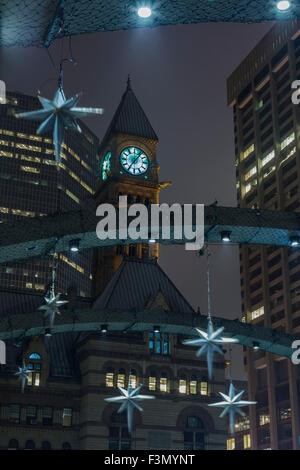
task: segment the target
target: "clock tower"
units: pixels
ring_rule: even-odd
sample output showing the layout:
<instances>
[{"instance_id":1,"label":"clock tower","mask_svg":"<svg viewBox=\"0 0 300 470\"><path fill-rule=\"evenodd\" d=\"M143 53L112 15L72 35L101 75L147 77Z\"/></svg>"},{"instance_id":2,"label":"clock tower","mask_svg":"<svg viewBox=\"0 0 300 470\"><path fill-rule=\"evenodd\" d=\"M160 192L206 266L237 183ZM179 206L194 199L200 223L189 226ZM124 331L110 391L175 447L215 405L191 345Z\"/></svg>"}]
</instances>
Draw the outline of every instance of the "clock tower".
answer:
<instances>
[{"instance_id":1,"label":"clock tower","mask_svg":"<svg viewBox=\"0 0 300 470\"><path fill-rule=\"evenodd\" d=\"M141 203L147 205L159 203L159 193L161 188L166 186L170 183L159 183L159 167L156 157L158 138L132 89L130 77L128 77L126 90L107 130L99 148L99 155L97 187L95 196L96 206L103 203L118 205L119 196L127 196L128 205L135 203ZM94 254L93 275L93 293L96 297L101 293L118 268L125 256L154 258L158 256L158 244L140 243L142 244L122 245L97 249Z\"/></svg>"}]
</instances>

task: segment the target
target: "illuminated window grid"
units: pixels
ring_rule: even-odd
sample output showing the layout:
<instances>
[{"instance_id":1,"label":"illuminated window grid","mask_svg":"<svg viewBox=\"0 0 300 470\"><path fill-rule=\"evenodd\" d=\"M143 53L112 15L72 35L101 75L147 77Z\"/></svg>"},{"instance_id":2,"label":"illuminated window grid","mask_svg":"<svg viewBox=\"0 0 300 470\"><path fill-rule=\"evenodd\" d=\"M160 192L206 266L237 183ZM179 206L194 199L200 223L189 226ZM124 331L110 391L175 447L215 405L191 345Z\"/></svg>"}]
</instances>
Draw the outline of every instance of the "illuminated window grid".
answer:
<instances>
[{"instance_id":1,"label":"illuminated window grid","mask_svg":"<svg viewBox=\"0 0 300 470\"><path fill-rule=\"evenodd\" d=\"M167 377L162 377L161 376L160 381L159 387L161 392L169 392L169 382Z\"/></svg>"},{"instance_id":2,"label":"illuminated window grid","mask_svg":"<svg viewBox=\"0 0 300 470\"><path fill-rule=\"evenodd\" d=\"M129 384L131 387L131 388L135 389L137 386L137 378L136 374L132 374L130 375L129 376Z\"/></svg>"},{"instance_id":3,"label":"illuminated window grid","mask_svg":"<svg viewBox=\"0 0 300 470\"><path fill-rule=\"evenodd\" d=\"M114 373L112 372L108 372L106 373L106 377L105 384L106 382L106 387L113 387L114 385Z\"/></svg>"},{"instance_id":4,"label":"illuminated window grid","mask_svg":"<svg viewBox=\"0 0 300 470\"><path fill-rule=\"evenodd\" d=\"M125 388L125 373L119 373L117 377L117 386L123 388Z\"/></svg>"},{"instance_id":5,"label":"illuminated window grid","mask_svg":"<svg viewBox=\"0 0 300 470\"><path fill-rule=\"evenodd\" d=\"M187 383L186 379L180 379L179 382L179 393L184 394L188 393L187 392Z\"/></svg>"},{"instance_id":6,"label":"illuminated window grid","mask_svg":"<svg viewBox=\"0 0 300 470\"><path fill-rule=\"evenodd\" d=\"M200 384L200 395L208 396L207 395L209 394L208 383L207 381L201 381Z\"/></svg>"},{"instance_id":7,"label":"illuminated window grid","mask_svg":"<svg viewBox=\"0 0 300 470\"><path fill-rule=\"evenodd\" d=\"M227 450L234 450L235 448L235 438L229 438L231 439L227 439Z\"/></svg>"},{"instance_id":8,"label":"illuminated window grid","mask_svg":"<svg viewBox=\"0 0 300 470\"><path fill-rule=\"evenodd\" d=\"M250 434L247 434L243 436L243 439L244 449L250 449L251 447L251 438Z\"/></svg>"},{"instance_id":9,"label":"illuminated window grid","mask_svg":"<svg viewBox=\"0 0 300 470\"><path fill-rule=\"evenodd\" d=\"M149 390L151 391L155 391L156 389L156 377L154 376L150 376L149 379Z\"/></svg>"}]
</instances>

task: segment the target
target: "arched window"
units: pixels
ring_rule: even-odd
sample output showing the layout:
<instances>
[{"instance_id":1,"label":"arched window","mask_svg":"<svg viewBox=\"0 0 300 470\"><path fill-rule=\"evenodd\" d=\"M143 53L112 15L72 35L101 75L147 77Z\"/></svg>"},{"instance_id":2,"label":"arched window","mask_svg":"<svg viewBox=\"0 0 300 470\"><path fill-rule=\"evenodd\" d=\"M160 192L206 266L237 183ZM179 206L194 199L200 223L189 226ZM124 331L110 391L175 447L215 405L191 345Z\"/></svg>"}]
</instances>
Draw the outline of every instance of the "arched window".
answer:
<instances>
[{"instance_id":1,"label":"arched window","mask_svg":"<svg viewBox=\"0 0 300 470\"><path fill-rule=\"evenodd\" d=\"M154 371L150 371L149 380L149 390L154 391L156 390L156 373Z\"/></svg>"},{"instance_id":2,"label":"arched window","mask_svg":"<svg viewBox=\"0 0 300 470\"><path fill-rule=\"evenodd\" d=\"M189 385L190 387L190 394L197 394L197 377L193 376L191 376Z\"/></svg>"},{"instance_id":3,"label":"arched window","mask_svg":"<svg viewBox=\"0 0 300 470\"><path fill-rule=\"evenodd\" d=\"M201 450L205 449L206 445L205 438L206 434L205 433L205 428L203 422L200 417L193 415L195 416L188 416L186 420L184 432L184 450Z\"/></svg>"},{"instance_id":4,"label":"arched window","mask_svg":"<svg viewBox=\"0 0 300 470\"><path fill-rule=\"evenodd\" d=\"M106 373L105 384L106 382L106 387L113 387L114 385L114 370L110 368L109 368Z\"/></svg>"},{"instance_id":5,"label":"arched window","mask_svg":"<svg viewBox=\"0 0 300 470\"><path fill-rule=\"evenodd\" d=\"M9 442L8 446L8 450L18 450L19 448L19 444L18 440L14 439L11 439Z\"/></svg>"},{"instance_id":6,"label":"arched window","mask_svg":"<svg viewBox=\"0 0 300 470\"><path fill-rule=\"evenodd\" d=\"M166 373L162 373L160 379L160 391L163 392L168 392L169 390L169 384L168 377Z\"/></svg>"},{"instance_id":7,"label":"arched window","mask_svg":"<svg viewBox=\"0 0 300 470\"><path fill-rule=\"evenodd\" d=\"M187 382L186 377L185 375L181 375L179 378L179 393L184 394L188 393L187 392Z\"/></svg>"},{"instance_id":8,"label":"arched window","mask_svg":"<svg viewBox=\"0 0 300 470\"><path fill-rule=\"evenodd\" d=\"M33 440L27 440L25 446L24 450L25 449L26 450L34 450L35 448L35 444Z\"/></svg>"},{"instance_id":9,"label":"arched window","mask_svg":"<svg viewBox=\"0 0 300 470\"><path fill-rule=\"evenodd\" d=\"M129 380L129 384L131 387L131 388L135 389L137 386L137 378L136 369L135 371L134 369L130 371Z\"/></svg>"},{"instance_id":10,"label":"arched window","mask_svg":"<svg viewBox=\"0 0 300 470\"><path fill-rule=\"evenodd\" d=\"M64 442L62 445L62 449L65 450L71 450L72 448L70 443L68 442Z\"/></svg>"},{"instance_id":11,"label":"arched window","mask_svg":"<svg viewBox=\"0 0 300 470\"><path fill-rule=\"evenodd\" d=\"M108 446L109 450L127 450L131 449L131 440L130 435L128 431L127 424L127 412L120 413L114 412L111 416L111 425L109 428L109 441Z\"/></svg>"},{"instance_id":12,"label":"arched window","mask_svg":"<svg viewBox=\"0 0 300 470\"><path fill-rule=\"evenodd\" d=\"M118 373L117 380L117 385L120 387L125 388L125 376L126 374L124 369L120 369Z\"/></svg>"},{"instance_id":13,"label":"arched window","mask_svg":"<svg viewBox=\"0 0 300 470\"><path fill-rule=\"evenodd\" d=\"M30 372L28 375L28 379L27 384L29 386L36 386L36 387L40 385L40 379L42 362L42 358L40 354L36 353L31 353L29 357L29 362L27 367Z\"/></svg>"},{"instance_id":14,"label":"arched window","mask_svg":"<svg viewBox=\"0 0 300 470\"><path fill-rule=\"evenodd\" d=\"M51 443L48 441L43 441L42 444L41 448L43 449L41 450L51 450Z\"/></svg>"}]
</instances>

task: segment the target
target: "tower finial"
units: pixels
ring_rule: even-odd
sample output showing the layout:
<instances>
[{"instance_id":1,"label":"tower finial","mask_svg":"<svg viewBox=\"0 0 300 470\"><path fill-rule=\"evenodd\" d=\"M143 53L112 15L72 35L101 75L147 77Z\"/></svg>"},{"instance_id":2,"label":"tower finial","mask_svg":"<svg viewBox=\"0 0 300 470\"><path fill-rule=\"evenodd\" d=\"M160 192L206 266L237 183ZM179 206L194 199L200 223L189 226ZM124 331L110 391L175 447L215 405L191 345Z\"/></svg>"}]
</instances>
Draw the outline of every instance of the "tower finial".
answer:
<instances>
[{"instance_id":1,"label":"tower finial","mask_svg":"<svg viewBox=\"0 0 300 470\"><path fill-rule=\"evenodd\" d=\"M130 74L128 74L127 83L127 90L131 90L131 79Z\"/></svg>"}]
</instances>

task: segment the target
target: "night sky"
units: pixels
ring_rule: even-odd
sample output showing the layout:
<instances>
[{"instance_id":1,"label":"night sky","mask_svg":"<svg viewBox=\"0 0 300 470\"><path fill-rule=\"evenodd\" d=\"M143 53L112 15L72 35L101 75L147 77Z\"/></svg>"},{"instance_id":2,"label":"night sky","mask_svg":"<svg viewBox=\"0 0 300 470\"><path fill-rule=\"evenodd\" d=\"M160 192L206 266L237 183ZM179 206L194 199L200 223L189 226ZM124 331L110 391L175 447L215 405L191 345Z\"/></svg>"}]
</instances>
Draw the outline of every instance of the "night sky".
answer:
<instances>
[{"instance_id":1,"label":"night sky","mask_svg":"<svg viewBox=\"0 0 300 470\"><path fill-rule=\"evenodd\" d=\"M73 37L72 42L73 54L78 63L77 67L67 63L64 68L64 89L67 97L80 91L84 93L79 105L105 107L105 115L98 117L83 118L85 122L101 140L124 91L128 73L132 76L132 87L159 138L158 155L161 181L172 181L173 185L161 191L161 202L196 203L209 204L217 200L220 205L236 207L233 123L232 110L227 108L226 89L226 80L240 62L271 27L271 23L253 24L239 24L211 23L103 33ZM34 94L40 89L42 96L52 97L57 83L57 74L45 50L34 48L0 48L0 79L5 81L8 90ZM241 312L238 251L236 246L212 246L211 268L212 314L229 318L239 318ZM160 249L160 264L191 304L205 313L207 309L207 292L204 259L178 246L165 246ZM61 55L69 57L68 40L64 39L51 46L50 51L58 67ZM233 350L233 378L243 378L241 346Z\"/></svg>"}]
</instances>

